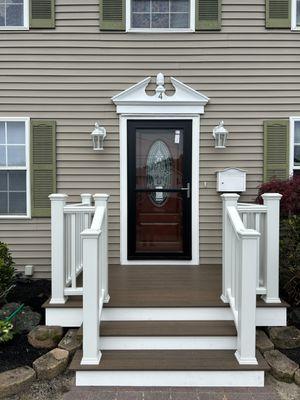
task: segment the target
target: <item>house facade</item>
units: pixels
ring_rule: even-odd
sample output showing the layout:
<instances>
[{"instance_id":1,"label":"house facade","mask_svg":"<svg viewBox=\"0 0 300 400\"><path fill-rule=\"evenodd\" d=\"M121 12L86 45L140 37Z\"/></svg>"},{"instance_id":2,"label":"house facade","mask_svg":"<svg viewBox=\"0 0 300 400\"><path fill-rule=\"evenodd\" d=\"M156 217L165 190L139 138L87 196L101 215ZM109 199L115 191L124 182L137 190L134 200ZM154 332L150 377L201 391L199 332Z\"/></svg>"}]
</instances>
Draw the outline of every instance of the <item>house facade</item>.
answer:
<instances>
[{"instance_id":1,"label":"house facade","mask_svg":"<svg viewBox=\"0 0 300 400\"><path fill-rule=\"evenodd\" d=\"M217 185L220 171L229 171L225 184L234 185L228 192L240 192L242 202L253 202L257 195L257 186L273 177L284 179L300 171L300 78L298 70L300 35L300 0L159 0L88 0L20 0L13 3L0 2L0 239L8 243L19 270L33 271L34 278L50 277L52 244L52 268L73 255L62 255L58 249L68 229L91 228L88 214L93 212L88 193L104 193L110 196L107 206L107 240L103 245L108 257L109 271L120 266L150 267L178 265L182 267L205 266L211 271L219 264L223 265L223 298L225 300L230 279L225 266L235 262L226 252L229 238L235 243L226 224L231 224L243 237L239 218L232 206L242 214L252 212L278 216L278 199L265 199L265 208L250 210L237 205L237 197L221 198L222 188ZM51 226L51 204L53 221L63 221L65 201L71 204L66 213L76 212L71 205L79 202L81 196L87 217L80 222L71 219L59 234ZM271 282L270 276L256 293L278 305L278 277ZM106 132L102 150L97 151L91 137L92 132L101 134ZM252 239L259 231L256 216L255 225L249 226L247 251L251 253ZM50 312L48 322L59 323L65 314L58 308ZM267 319L271 325L285 323L283 307L279 308L277 317ZM95 196L96 222L102 221L100 212L104 199ZM229 134L225 146L218 146L216 136L221 131ZM83 314L73 312L69 325L80 326ZM53 295L51 304L65 303L65 298ZM255 365L253 350L243 359ZM64 289L70 296L84 293L76 289ZM86 298L86 310L93 310L95 302ZM269 260L274 252L269 248L261 253ZM76 270L67 282L76 284ZM270 314L262 307L260 321ZM86 364L95 362L95 357L85 356ZM61 282L58 274L52 270L52 279ZM69 198L57 196L49 199L50 194L66 194ZM252 313L251 327L255 329L255 315ZM242 181L235 185L235 171ZM85 277L92 287L94 277ZM252 376L252 384L262 381ZM77 236L70 246L76 248ZM266 232L273 230L271 225L267 225ZM267 202L277 201L274 207Z\"/></svg>"}]
</instances>

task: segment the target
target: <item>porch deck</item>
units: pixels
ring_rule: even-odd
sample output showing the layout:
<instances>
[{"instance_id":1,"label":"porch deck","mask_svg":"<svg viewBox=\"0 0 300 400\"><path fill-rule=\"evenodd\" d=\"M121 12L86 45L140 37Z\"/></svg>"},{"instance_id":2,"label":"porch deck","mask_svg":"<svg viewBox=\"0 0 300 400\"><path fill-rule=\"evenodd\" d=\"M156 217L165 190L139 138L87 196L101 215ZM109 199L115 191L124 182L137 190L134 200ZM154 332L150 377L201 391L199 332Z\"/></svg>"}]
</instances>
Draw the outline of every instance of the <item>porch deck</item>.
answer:
<instances>
[{"instance_id":1,"label":"porch deck","mask_svg":"<svg viewBox=\"0 0 300 400\"><path fill-rule=\"evenodd\" d=\"M179 266L168 266L164 265L158 266L131 266L109 265L109 289L110 299L109 303L103 305L106 308L112 308L173 307L229 307L229 305L222 302L220 298L222 282L222 269L221 265ZM57 304L51 305L48 300L45 305L46 308L82 308L82 296L74 296L68 298L67 303L59 305ZM266 303L258 296L257 303L257 307L284 307L288 305L284 303ZM83 278L79 277L79 281Z\"/></svg>"}]
</instances>

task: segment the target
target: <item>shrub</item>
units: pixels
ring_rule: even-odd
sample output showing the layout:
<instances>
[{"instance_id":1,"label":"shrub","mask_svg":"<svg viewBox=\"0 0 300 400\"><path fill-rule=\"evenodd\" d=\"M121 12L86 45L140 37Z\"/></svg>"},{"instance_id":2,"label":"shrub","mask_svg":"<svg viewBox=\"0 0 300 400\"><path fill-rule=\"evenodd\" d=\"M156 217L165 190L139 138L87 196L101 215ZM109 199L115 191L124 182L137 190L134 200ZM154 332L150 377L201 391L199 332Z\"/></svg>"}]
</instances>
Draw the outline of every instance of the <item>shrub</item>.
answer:
<instances>
[{"instance_id":1,"label":"shrub","mask_svg":"<svg viewBox=\"0 0 300 400\"><path fill-rule=\"evenodd\" d=\"M280 247L280 278L281 294L285 300L293 306L300 306L300 215L281 220Z\"/></svg>"},{"instance_id":2,"label":"shrub","mask_svg":"<svg viewBox=\"0 0 300 400\"><path fill-rule=\"evenodd\" d=\"M280 204L282 217L291 217L289 216L300 214L300 176L295 176L285 181L273 180L269 182L262 184L259 188L259 193L257 199L257 203L262 203L261 195L265 193L278 193L282 194L282 198Z\"/></svg>"},{"instance_id":3,"label":"shrub","mask_svg":"<svg viewBox=\"0 0 300 400\"><path fill-rule=\"evenodd\" d=\"M13 287L16 277L16 272L14 267L14 263L11 255L6 244L0 241L0 302L4 300L9 292Z\"/></svg>"},{"instance_id":4,"label":"shrub","mask_svg":"<svg viewBox=\"0 0 300 400\"><path fill-rule=\"evenodd\" d=\"M13 331L13 326L11 322L7 321L0 321L0 344L3 343L5 343L13 339L14 334Z\"/></svg>"}]
</instances>

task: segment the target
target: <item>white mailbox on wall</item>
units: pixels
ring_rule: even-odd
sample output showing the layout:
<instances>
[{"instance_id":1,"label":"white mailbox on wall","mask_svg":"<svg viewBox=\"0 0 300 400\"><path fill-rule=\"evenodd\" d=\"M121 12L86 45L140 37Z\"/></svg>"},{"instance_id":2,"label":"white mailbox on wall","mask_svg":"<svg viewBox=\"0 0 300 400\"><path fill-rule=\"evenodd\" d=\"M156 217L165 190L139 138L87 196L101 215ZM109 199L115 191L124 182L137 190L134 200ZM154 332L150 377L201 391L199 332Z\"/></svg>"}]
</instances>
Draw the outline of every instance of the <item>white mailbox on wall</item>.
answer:
<instances>
[{"instance_id":1,"label":"white mailbox on wall","mask_svg":"<svg viewBox=\"0 0 300 400\"><path fill-rule=\"evenodd\" d=\"M229 168L224 170L220 171L217 172L217 191L220 192L244 192L246 189L246 171L236 168Z\"/></svg>"}]
</instances>

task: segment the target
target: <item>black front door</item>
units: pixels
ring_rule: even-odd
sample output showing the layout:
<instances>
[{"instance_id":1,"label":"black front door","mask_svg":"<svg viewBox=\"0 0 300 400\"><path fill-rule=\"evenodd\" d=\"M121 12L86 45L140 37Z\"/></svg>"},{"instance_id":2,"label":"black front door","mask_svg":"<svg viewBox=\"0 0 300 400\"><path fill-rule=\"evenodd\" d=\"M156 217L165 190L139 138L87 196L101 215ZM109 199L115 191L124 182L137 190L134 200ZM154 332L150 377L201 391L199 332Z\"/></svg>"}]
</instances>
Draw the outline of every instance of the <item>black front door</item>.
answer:
<instances>
[{"instance_id":1,"label":"black front door","mask_svg":"<svg viewBox=\"0 0 300 400\"><path fill-rule=\"evenodd\" d=\"M191 195L192 191L191 180L192 158L192 122L188 120L133 120L128 120L128 131L128 260L191 260Z\"/></svg>"}]
</instances>

